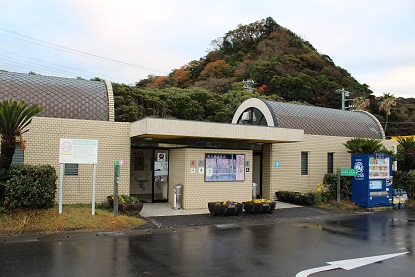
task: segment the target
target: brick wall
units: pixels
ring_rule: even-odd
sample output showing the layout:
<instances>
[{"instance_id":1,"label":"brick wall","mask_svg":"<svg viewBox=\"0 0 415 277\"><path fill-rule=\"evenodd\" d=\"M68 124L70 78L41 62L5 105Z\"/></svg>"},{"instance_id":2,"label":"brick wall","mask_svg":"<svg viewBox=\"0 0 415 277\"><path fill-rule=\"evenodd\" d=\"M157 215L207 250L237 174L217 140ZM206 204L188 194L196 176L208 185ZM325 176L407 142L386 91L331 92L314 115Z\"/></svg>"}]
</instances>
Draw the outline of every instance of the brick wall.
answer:
<instances>
[{"instance_id":1,"label":"brick wall","mask_svg":"<svg viewBox=\"0 0 415 277\"><path fill-rule=\"evenodd\" d=\"M24 134L27 149L24 154L24 164L50 164L55 167L59 178L59 146L60 138L79 139L91 139L98 140L98 161L96 171L96 202L99 203L106 200L106 196L113 194L114 180L114 161L124 159L125 161L125 166L121 167L119 193L129 194L130 186L130 123L102 121L67 119L39 117L34 117L29 127L29 131ZM63 176L63 203L67 204L72 203L91 203L92 199L93 169L93 165L79 165L78 172L78 176ZM59 195L59 180L57 182L58 189L56 193L57 199Z\"/></svg>"},{"instance_id":2,"label":"brick wall","mask_svg":"<svg viewBox=\"0 0 415 277\"><path fill-rule=\"evenodd\" d=\"M322 182L324 176L327 172L327 153L334 153L334 160L333 169L335 174L338 167L350 168L351 164L351 154L347 150L343 144L352 138L331 136L309 135L305 134L303 142L274 144L273 143L272 148L264 148L264 187L268 186L265 182L270 182L268 194L264 194L264 198L269 195L275 198L275 191L282 190L305 192L316 190L318 183ZM301 175L301 152L308 152L308 175ZM389 141L383 141L384 145L392 150L392 143ZM274 162L280 162L280 167L275 167ZM268 168L270 171L268 175Z\"/></svg>"},{"instance_id":3,"label":"brick wall","mask_svg":"<svg viewBox=\"0 0 415 277\"><path fill-rule=\"evenodd\" d=\"M59 177L59 138L86 139L98 139L98 158L96 182L96 202L104 202L107 196L113 194L113 186L114 160L125 159L125 166L121 167L119 193L130 194L130 123L35 117L24 136L27 148L24 154L24 162L28 164L50 164L55 167ZM339 167L350 167L350 155L342 144L351 138L311 135L305 135L302 142L291 143L263 144L262 191L263 197L275 199L275 191L282 190L289 190L305 192L315 190L327 171L327 153L334 153L334 171ZM204 182L205 173L199 173L199 161L205 162L205 153L232 154L245 154L245 160L250 162L252 171L253 163L253 153L249 150L220 150L184 148L170 149L169 168L169 189L168 194L169 204L173 205L174 184L183 184L183 209L190 209L207 208L207 202L223 200L245 201L251 198L252 190L252 173L245 173L245 182ZM92 198L93 165L79 165L79 176L63 176L63 203L90 203ZM309 152L309 166L308 175L301 175L301 151ZM384 141L385 145L391 149L396 142ZM191 167L190 162L196 160L196 167ZM281 167L275 167L275 162L279 162Z\"/></svg>"},{"instance_id":4,"label":"brick wall","mask_svg":"<svg viewBox=\"0 0 415 277\"><path fill-rule=\"evenodd\" d=\"M252 166L252 151L236 150L223 150L201 149L170 149L169 192L169 203L173 206L173 201L174 185L179 184L183 184L183 192L182 190L183 200L182 207L185 209L196 209L207 208L207 203L214 201L223 201L230 200L242 202L251 198L252 192L252 173L245 173L245 181L227 182L205 182L205 173L199 173L199 161L205 162L205 153L230 154L245 154L245 161L249 161ZM193 159L196 163L195 167L190 166ZM206 168L203 164L203 170ZM194 173L191 172L194 168Z\"/></svg>"}]
</instances>

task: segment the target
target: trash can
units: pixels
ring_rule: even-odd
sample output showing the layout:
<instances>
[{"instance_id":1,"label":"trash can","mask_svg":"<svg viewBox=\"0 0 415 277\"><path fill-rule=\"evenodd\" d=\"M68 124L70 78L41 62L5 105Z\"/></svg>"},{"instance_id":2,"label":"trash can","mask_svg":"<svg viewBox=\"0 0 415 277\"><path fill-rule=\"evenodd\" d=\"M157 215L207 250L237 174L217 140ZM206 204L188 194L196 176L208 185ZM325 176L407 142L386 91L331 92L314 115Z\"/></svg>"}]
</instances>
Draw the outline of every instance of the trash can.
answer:
<instances>
[{"instance_id":1,"label":"trash can","mask_svg":"<svg viewBox=\"0 0 415 277\"><path fill-rule=\"evenodd\" d=\"M173 209L181 209L182 205L182 185L180 184L178 184L174 186L174 202Z\"/></svg>"},{"instance_id":2,"label":"trash can","mask_svg":"<svg viewBox=\"0 0 415 277\"><path fill-rule=\"evenodd\" d=\"M256 199L257 197L257 192L256 187L257 189L257 185L256 183L252 183L252 199Z\"/></svg>"},{"instance_id":3,"label":"trash can","mask_svg":"<svg viewBox=\"0 0 415 277\"><path fill-rule=\"evenodd\" d=\"M392 200L393 208L395 209L399 209L400 207L400 199L401 189L397 188L399 189L393 189L392 195L392 199L393 201Z\"/></svg>"},{"instance_id":4,"label":"trash can","mask_svg":"<svg viewBox=\"0 0 415 277\"><path fill-rule=\"evenodd\" d=\"M403 189L401 189L400 192L400 198L399 207L400 209L404 209L405 205L405 201L407 200L407 192Z\"/></svg>"}]
</instances>

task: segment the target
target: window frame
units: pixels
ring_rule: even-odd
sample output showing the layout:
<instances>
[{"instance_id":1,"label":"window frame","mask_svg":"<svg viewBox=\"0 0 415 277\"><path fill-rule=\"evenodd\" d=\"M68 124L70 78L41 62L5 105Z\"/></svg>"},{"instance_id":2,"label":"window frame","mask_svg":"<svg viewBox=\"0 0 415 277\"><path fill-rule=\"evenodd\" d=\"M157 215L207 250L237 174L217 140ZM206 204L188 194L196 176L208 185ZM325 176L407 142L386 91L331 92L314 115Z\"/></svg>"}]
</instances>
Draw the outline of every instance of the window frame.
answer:
<instances>
[{"instance_id":1,"label":"window frame","mask_svg":"<svg viewBox=\"0 0 415 277\"><path fill-rule=\"evenodd\" d=\"M79 174L79 164L65 163L64 166L64 175L67 176L78 176Z\"/></svg>"},{"instance_id":2,"label":"window frame","mask_svg":"<svg viewBox=\"0 0 415 277\"><path fill-rule=\"evenodd\" d=\"M301 175L304 176L309 175L309 152L307 151L301 151Z\"/></svg>"},{"instance_id":3,"label":"window frame","mask_svg":"<svg viewBox=\"0 0 415 277\"><path fill-rule=\"evenodd\" d=\"M327 155L327 173L329 174L333 174L334 172L334 152L328 152Z\"/></svg>"}]
</instances>

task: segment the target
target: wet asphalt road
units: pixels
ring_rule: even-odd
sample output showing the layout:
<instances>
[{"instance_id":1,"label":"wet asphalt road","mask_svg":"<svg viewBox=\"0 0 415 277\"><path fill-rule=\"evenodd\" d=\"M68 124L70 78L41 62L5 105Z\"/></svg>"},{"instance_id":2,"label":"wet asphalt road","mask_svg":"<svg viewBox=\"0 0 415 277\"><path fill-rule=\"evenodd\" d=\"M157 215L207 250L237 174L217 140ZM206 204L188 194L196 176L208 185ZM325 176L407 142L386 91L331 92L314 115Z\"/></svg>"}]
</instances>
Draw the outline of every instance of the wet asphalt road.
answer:
<instances>
[{"instance_id":1,"label":"wet asphalt road","mask_svg":"<svg viewBox=\"0 0 415 277\"><path fill-rule=\"evenodd\" d=\"M308 269L327 266L328 262L410 251L415 247L415 209L410 209L359 214L347 214L311 207L276 210L273 215L247 215L223 217L200 215L151 218L147 226L128 233L73 234L15 239L7 239L0 244L0 276L223 276L295 276L300 272ZM317 273L311 276L414 276L415 266L415 257L411 252L390 259L349 270L339 269Z\"/></svg>"}]
</instances>

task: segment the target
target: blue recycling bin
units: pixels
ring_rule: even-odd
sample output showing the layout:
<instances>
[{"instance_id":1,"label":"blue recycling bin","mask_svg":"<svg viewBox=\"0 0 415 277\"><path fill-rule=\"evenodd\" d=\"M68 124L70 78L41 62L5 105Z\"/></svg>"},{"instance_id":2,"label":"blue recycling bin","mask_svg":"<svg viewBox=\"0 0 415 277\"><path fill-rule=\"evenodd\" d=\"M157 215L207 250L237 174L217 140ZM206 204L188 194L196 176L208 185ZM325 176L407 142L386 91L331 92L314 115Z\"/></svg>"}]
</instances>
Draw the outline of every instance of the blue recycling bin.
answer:
<instances>
[{"instance_id":1,"label":"blue recycling bin","mask_svg":"<svg viewBox=\"0 0 415 277\"><path fill-rule=\"evenodd\" d=\"M392 204L393 204L393 208L395 209L399 209L400 208L401 194L401 189L399 188L395 189L393 189L392 195L393 199Z\"/></svg>"},{"instance_id":2,"label":"blue recycling bin","mask_svg":"<svg viewBox=\"0 0 415 277\"><path fill-rule=\"evenodd\" d=\"M408 198L407 197L407 193L404 189L400 188L395 188L397 189L393 189L393 194L392 192L393 200L393 205L394 209L404 209L405 207L405 203Z\"/></svg>"},{"instance_id":3,"label":"blue recycling bin","mask_svg":"<svg viewBox=\"0 0 415 277\"><path fill-rule=\"evenodd\" d=\"M400 189L400 200L399 207L400 209L404 209L406 200L407 200L407 193L404 189Z\"/></svg>"}]
</instances>

